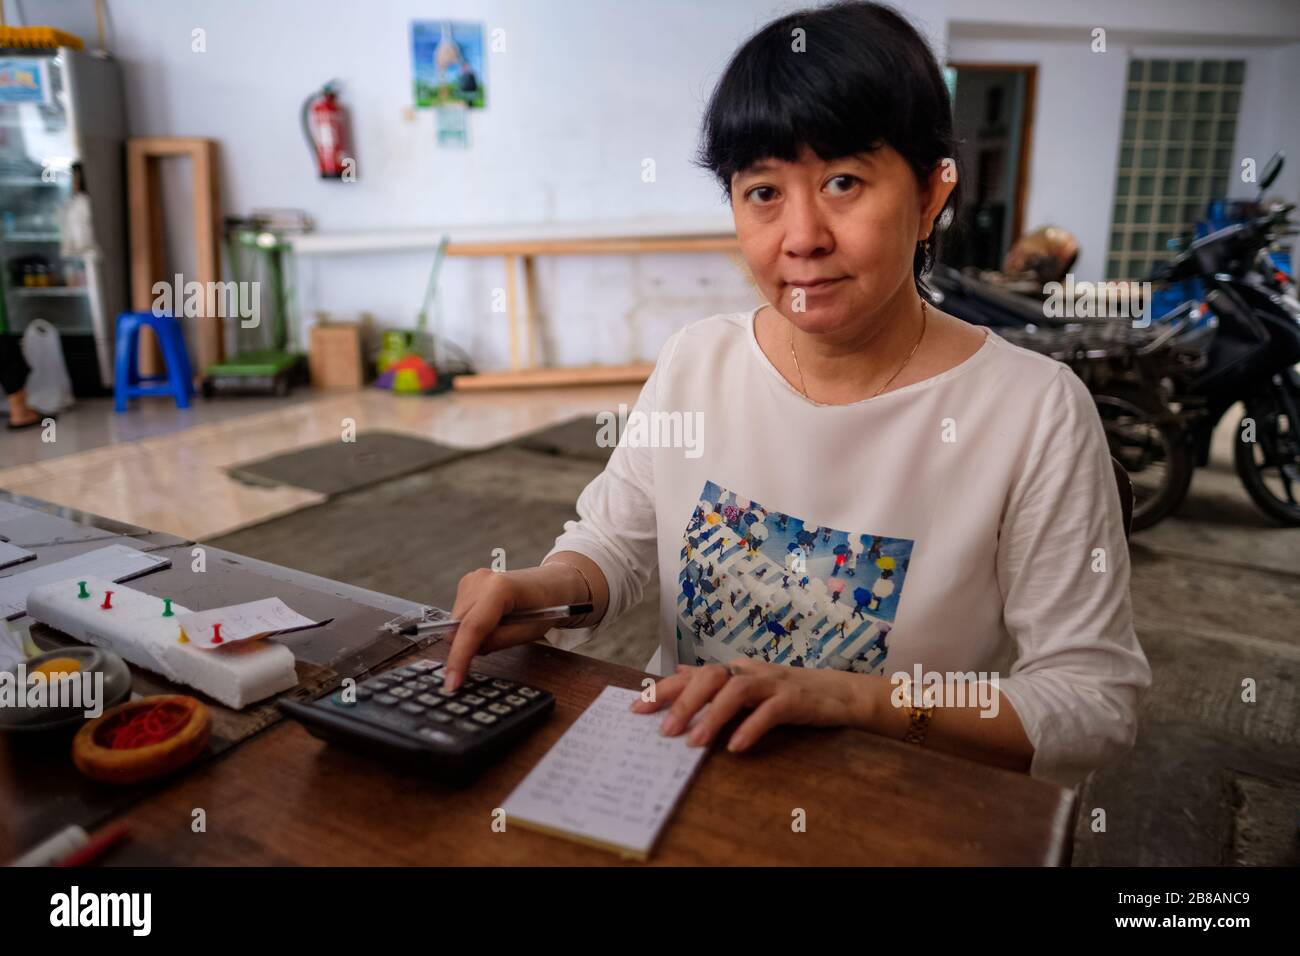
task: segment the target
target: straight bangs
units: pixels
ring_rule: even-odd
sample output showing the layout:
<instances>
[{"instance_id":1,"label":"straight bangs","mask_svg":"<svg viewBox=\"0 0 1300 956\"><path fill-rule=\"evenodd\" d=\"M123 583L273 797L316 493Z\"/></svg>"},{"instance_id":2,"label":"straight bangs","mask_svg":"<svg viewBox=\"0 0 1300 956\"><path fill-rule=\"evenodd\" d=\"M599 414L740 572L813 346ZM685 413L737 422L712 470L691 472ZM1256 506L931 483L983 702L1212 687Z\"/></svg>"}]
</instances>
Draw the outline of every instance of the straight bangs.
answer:
<instances>
[{"instance_id":1,"label":"straight bangs","mask_svg":"<svg viewBox=\"0 0 1300 956\"><path fill-rule=\"evenodd\" d=\"M905 134L898 86L889 79L898 74L886 60L851 50L845 38L815 22L806 28L807 52L796 52L798 13L778 21L750 39L734 56L705 115L698 164L712 171L728 197L733 175L766 158L794 162L805 146L824 161L875 151L886 143L900 142ZM852 63L853 70L846 74L843 66Z\"/></svg>"}]
</instances>

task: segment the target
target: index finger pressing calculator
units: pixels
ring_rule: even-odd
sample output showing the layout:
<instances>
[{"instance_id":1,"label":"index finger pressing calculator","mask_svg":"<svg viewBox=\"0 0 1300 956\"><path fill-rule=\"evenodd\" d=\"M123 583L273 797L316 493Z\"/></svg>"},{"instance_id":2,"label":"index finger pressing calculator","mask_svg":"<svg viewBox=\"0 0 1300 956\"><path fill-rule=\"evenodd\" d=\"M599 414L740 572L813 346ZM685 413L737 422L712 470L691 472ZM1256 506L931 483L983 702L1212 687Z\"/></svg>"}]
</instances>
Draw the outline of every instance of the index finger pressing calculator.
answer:
<instances>
[{"instance_id":1,"label":"index finger pressing calculator","mask_svg":"<svg viewBox=\"0 0 1300 956\"><path fill-rule=\"evenodd\" d=\"M419 660L368 679L351 689L340 690L308 703L280 701L280 709L301 723L314 736L352 750L413 766L449 781L463 780L483 770L502 752L547 718L555 706L555 697L547 691L475 671L467 674L461 687L452 693L443 687L443 663L429 660Z\"/></svg>"}]
</instances>

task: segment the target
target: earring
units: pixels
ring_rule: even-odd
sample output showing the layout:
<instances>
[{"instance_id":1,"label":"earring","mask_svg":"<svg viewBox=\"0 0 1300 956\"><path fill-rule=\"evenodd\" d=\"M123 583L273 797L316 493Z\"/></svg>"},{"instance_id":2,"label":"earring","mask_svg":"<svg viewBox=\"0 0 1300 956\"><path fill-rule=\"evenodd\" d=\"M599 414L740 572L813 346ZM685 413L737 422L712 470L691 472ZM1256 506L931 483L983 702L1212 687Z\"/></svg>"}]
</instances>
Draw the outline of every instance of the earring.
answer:
<instances>
[{"instance_id":1,"label":"earring","mask_svg":"<svg viewBox=\"0 0 1300 956\"><path fill-rule=\"evenodd\" d=\"M934 259L931 240L928 236L919 243L922 254L922 258L921 275L926 275L930 272L934 264Z\"/></svg>"}]
</instances>

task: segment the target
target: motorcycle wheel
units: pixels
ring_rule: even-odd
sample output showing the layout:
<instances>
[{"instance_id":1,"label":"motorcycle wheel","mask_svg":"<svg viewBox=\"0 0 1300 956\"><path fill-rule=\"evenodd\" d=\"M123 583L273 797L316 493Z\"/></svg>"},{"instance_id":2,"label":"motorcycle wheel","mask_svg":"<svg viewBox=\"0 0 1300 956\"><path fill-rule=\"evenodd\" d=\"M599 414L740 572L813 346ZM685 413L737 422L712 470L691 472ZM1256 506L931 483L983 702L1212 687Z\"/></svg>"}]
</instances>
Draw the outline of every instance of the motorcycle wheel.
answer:
<instances>
[{"instance_id":1,"label":"motorcycle wheel","mask_svg":"<svg viewBox=\"0 0 1300 956\"><path fill-rule=\"evenodd\" d=\"M1194 465L1192 451L1184 429L1176 423L1167 420L1169 410L1158 393L1138 386L1122 383L1112 383L1100 388L1093 396L1106 434L1111 455L1123 465L1132 480L1134 493L1132 530L1136 532L1155 525L1178 507L1186 497L1192 480Z\"/></svg>"},{"instance_id":2,"label":"motorcycle wheel","mask_svg":"<svg viewBox=\"0 0 1300 956\"><path fill-rule=\"evenodd\" d=\"M1300 422L1290 420L1276 392L1268 392L1256 396L1246 402L1246 412L1239 426L1234 456L1237 472L1244 487L1257 506L1274 521L1285 526L1300 526L1300 439ZM1241 427L1247 418L1254 420L1256 431L1254 442L1241 440ZM1288 380L1284 380L1284 386L1292 390L1294 405L1300 405L1300 390Z\"/></svg>"}]
</instances>

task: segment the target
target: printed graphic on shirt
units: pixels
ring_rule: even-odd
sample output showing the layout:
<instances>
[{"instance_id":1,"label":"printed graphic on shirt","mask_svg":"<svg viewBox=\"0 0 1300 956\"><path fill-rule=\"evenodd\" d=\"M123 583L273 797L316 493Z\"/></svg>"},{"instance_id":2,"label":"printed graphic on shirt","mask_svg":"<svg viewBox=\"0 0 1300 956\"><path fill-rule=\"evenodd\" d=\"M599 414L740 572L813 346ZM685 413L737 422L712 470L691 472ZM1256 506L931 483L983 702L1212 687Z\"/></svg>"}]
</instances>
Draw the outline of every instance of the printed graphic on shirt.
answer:
<instances>
[{"instance_id":1,"label":"printed graphic on shirt","mask_svg":"<svg viewBox=\"0 0 1300 956\"><path fill-rule=\"evenodd\" d=\"M881 674L888 651L887 638L898 609L914 541L804 524L803 519L768 509L708 480L685 531L678 580L676 635L679 662L686 664L724 663L742 654L775 663Z\"/></svg>"}]
</instances>

